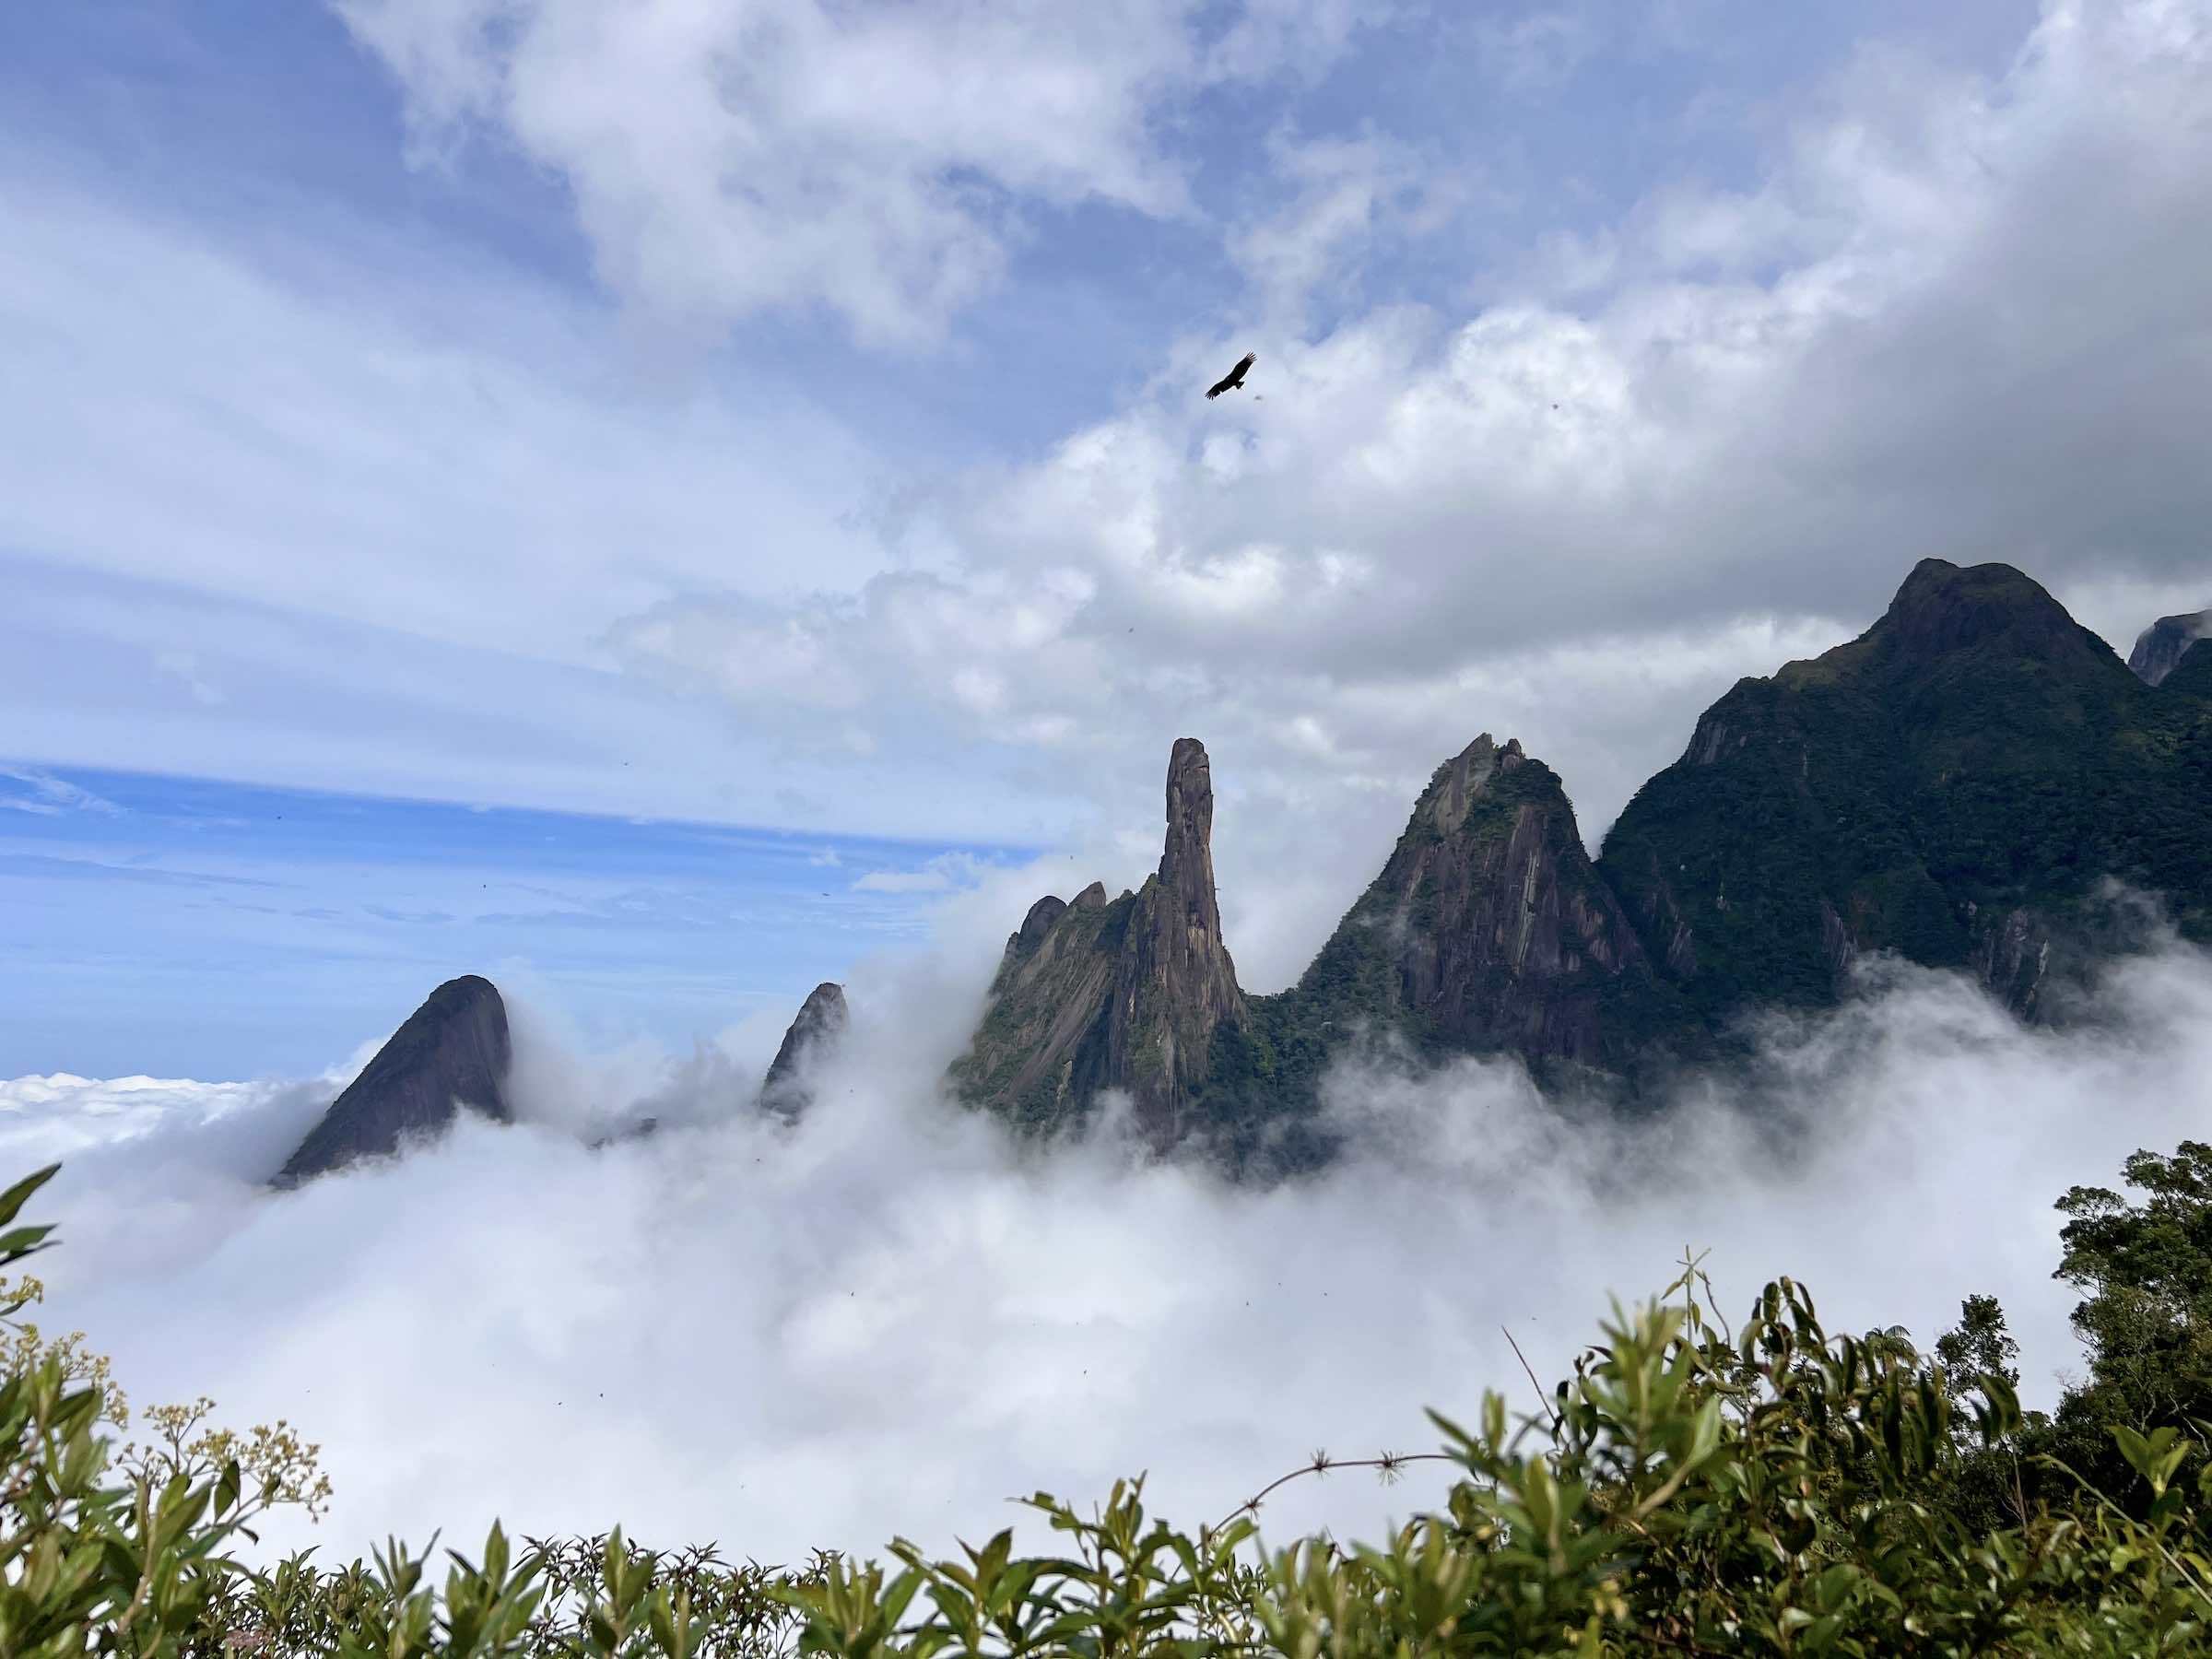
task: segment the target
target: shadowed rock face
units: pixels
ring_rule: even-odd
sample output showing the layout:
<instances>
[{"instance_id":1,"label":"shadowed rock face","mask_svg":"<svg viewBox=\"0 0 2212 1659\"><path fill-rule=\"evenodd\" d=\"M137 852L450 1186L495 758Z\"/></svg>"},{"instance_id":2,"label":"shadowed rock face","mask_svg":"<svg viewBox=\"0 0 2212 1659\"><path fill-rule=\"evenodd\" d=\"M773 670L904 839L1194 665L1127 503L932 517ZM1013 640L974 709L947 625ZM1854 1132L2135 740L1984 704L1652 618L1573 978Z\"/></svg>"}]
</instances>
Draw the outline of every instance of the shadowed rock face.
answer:
<instances>
[{"instance_id":1,"label":"shadowed rock face","mask_svg":"<svg viewBox=\"0 0 2212 1659\"><path fill-rule=\"evenodd\" d=\"M1605 1016L1653 986L1652 968L1628 917L1591 865L1558 777L1510 739L1500 747L1487 732L1434 774L1383 870L1284 1001L1284 1016L1295 1023L1340 1027L1366 1018L1400 1029L1421 1045L1464 1052L1509 1051L1528 1059L1607 1068L1627 1063L1626 1022Z\"/></svg>"},{"instance_id":2,"label":"shadowed rock face","mask_svg":"<svg viewBox=\"0 0 2212 1659\"><path fill-rule=\"evenodd\" d=\"M841 985L824 982L809 994L787 1032L764 1077L760 1098L762 1108L788 1116L797 1116L812 1100L805 1079L806 1069L841 1039L849 1026L849 1009Z\"/></svg>"},{"instance_id":3,"label":"shadowed rock face","mask_svg":"<svg viewBox=\"0 0 2212 1659\"><path fill-rule=\"evenodd\" d=\"M2156 688L2163 683L2195 642L2212 637L2212 609L2162 618L2138 636L2126 665L2147 684Z\"/></svg>"},{"instance_id":4,"label":"shadowed rock face","mask_svg":"<svg viewBox=\"0 0 2212 1659\"><path fill-rule=\"evenodd\" d=\"M1202 743L1186 737L1173 745L1166 782L1166 831L1160 865L1140 890L1110 901L1095 882L1067 904L1050 895L1034 905L1007 946L983 1023L970 1051L954 1067L953 1081L964 1097L1031 1126L1047 1126L1081 1109L1102 1088L1124 1088L1132 1096L1140 1125L1158 1142L1177 1138L1191 1095L1207 1076L1216 1032L1244 1020L1246 1008L1222 937L1210 855L1212 797L1209 761Z\"/></svg>"},{"instance_id":5,"label":"shadowed rock face","mask_svg":"<svg viewBox=\"0 0 2212 1659\"><path fill-rule=\"evenodd\" d=\"M285 1189L367 1158L393 1156L408 1141L435 1136L445 1129L463 1107L501 1123L512 1121L503 1090L512 1056L504 1001L491 982L471 974L442 983L396 1031L352 1084L337 1099L274 1179L273 1185Z\"/></svg>"}]
</instances>

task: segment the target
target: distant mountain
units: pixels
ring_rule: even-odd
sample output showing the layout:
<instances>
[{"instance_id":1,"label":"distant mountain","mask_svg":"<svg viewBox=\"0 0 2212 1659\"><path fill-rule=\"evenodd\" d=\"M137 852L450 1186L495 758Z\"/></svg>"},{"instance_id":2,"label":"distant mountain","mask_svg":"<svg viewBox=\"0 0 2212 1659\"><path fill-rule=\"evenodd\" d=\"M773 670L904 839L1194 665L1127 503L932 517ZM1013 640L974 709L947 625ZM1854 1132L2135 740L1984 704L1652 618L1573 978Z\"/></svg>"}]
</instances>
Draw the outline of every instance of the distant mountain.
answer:
<instances>
[{"instance_id":1,"label":"distant mountain","mask_svg":"<svg viewBox=\"0 0 2212 1659\"><path fill-rule=\"evenodd\" d=\"M1110 900L1095 883L1068 904L1051 895L1038 900L1009 941L993 986L989 1010L968 1053L954 1065L953 1081L963 1096L1025 1125L1046 1126L1060 1122L1108 1088L1129 1092L1141 1127L1158 1141L1173 1141L1190 1126L1187 1111L1212 1074L1216 1040L1247 1026L1250 1018L1222 937L1210 855L1213 801L1208 758L1202 744L1187 737L1174 743L1166 779L1166 840L1159 870L1138 890Z\"/></svg>"},{"instance_id":2,"label":"distant mountain","mask_svg":"<svg viewBox=\"0 0 2212 1659\"><path fill-rule=\"evenodd\" d=\"M795 1117L811 1102L812 1093L806 1079L812 1066L827 1055L843 1037L849 1025L849 1012L842 986L833 982L823 982L809 994L788 1030L765 1076L759 1100L762 1108L786 1117Z\"/></svg>"},{"instance_id":3,"label":"distant mountain","mask_svg":"<svg viewBox=\"0 0 2212 1659\"><path fill-rule=\"evenodd\" d=\"M349 1087L341 1093L271 1182L286 1189L365 1159L394 1155L406 1145L442 1134L463 1108L504 1124L512 1120L504 1091L511 1058L509 1025L501 995L489 981L469 974L443 983L405 1021Z\"/></svg>"},{"instance_id":4,"label":"distant mountain","mask_svg":"<svg viewBox=\"0 0 2212 1659\"><path fill-rule=\"evenodd\" d=\"M2194 643L2212 636L2212 609L2162 618L2138 636L2126 665L2149 686L2159 687L2170 675Z\"/></svg>"},{"instance_id":5,"label":"distant mountain","mask_svg":"<svg viewBox=\"0 0 2212 1659\"><path fill-rule=\"evenodd\" d=\"M2106 947L2095 895L2108 876L2161 894L2190 937L2212 938L2212 650L2189 653L2154 692L2035 582L2008 566L1918 565L1879 622L1852 643L1735 687L1703 714L1682 758L1643 785L1590 862L1559 778L1513 743L1481 736L1432 776L1387 864L1292 988L1273 997L1242 994L1220 932L1210 864L1211 791L1202 746L1181 739L1169 766L1169 835L1159 871L1137 894L1041 899L1008 942L979 1031L950 1079L965 1099L1033 1129L1074 1122L1103 1089L1125 1089L1156 1142L1206 1136L1240 1164L1310 1165L1329 1150L1311 1113L1321 1072L1347 1044L1386 1042L1418 1056L1512 1053L1540 1077L1627 1088L1677 1064L1726 1052L1734 1017L1755 1006L1819 1006L1840 997L1853 959L1878 950L1972 973L2023 1017L2043 1015L2053 983L2083 971Z\"/></svg>"},{"instance_id":6,"label":"distant mountain","mask_svg":"<svg viewBox=\"0 0 2212 1659\"><path fill-rule=\"evenodd\" d=\"M1929 559L1914 568L1884 617L1858 640L1735 687L1703 714L1682 758L1642 786L1608 832L1597 867L1621 899L1650 954L1711 1029L1750 1004L1815 1006L1834 1000L1852 959L1869 950L1892 950L1918 963L1969 971L2021 1015L2036 1014L2051 978L2087 966L2095 930L2084 908L2101 878L2112 876L2166 895L2194 936L2212 922L2212 711L2195 698L2154 693L2034 581L2001 563L1965 568Z\"/></svg>"}]
</instances>

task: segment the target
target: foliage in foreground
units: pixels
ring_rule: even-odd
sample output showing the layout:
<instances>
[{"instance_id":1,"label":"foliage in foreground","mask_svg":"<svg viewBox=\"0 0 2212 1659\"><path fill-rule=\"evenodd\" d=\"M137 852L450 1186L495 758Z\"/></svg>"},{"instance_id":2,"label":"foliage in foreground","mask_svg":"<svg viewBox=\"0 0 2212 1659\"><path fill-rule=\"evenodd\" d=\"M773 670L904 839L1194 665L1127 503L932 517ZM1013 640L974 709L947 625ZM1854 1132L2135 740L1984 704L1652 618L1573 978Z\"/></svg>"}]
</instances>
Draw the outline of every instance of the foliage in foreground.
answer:
<instances>
[{"instance_id":1,"label":"foliage in foreground","mask_svg":"<svg viewBox=\"0 0 2212 1659\"><path fill-rule=\"evenodd\" d=\"M1899 1329L1830 1336L1806 1289L1785 1278L1766 1286L1740 1332L1724 1325L1694 1259L1658 1301L1614 1316L1538 1413L1515 1419L1494 1393L1469 1426L1435 1418L1458 1476L1442 1507L1371 1547L1309 1538L1270 1554L1258 1544L1256 1499L1224 1523L1183 1532L1147 1514L1138 1480L1088 1515L1042 1494L1030 1500L1061 1542L1046 1556L1016 1556L1010 1531L946 1561L896 1542L887 1565L821 1555L799 1571L723 1563L710 1549L655 1557L620 1537L512 1546L497 1527L473 1559L449 1550L443 1571L395 1543L344 1569L322 1571L304 1554L256 1571L237 1553L255 1517L279 1504L318 1509L328 1495L313 1456L283 1424L242 1439L204 1427L207 1403L145 1414L158 1433L147 1447L112 1443L128 1413L101 1360L18 1323L0 1397L0 1656L326 1654L362 1659L544 1655L839 1654L859 1659L1014 1654L2153 1654L2212 1647L2212 1430L2206 1359L2212 1311L2212 1148L2186 1142L2171 1159L2140 1153L2126 1168L2141 1204L2097 1188L2069 1192L2061 1277L2078 1287L2091 1374L2050 1419L2018 1410L2001 1310L1970 1298L1961 1324L1924 1356ZM14 1225L50 1169L0 1195L0 1267L46 1247L48 1229ZM11 1324L38 1289L20 1279L0 1293Z\"/></svg>"}]
</instances>

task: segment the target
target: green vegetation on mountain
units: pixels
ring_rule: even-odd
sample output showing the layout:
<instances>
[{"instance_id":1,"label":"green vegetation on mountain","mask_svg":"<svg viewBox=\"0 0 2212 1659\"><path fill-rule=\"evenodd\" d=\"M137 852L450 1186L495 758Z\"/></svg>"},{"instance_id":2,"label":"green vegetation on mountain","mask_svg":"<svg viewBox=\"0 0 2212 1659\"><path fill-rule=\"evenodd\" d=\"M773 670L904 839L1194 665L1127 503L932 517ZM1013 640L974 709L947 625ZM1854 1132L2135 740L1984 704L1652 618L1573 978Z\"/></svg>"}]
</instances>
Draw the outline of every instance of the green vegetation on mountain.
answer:
<instances>
[{"instance_id":1,"label":"green vegetation on mountain","mask_svg":"<svg viewBox=\"0 0 2212 1659\"><path fill-rule=\"evenodd\" d=\"M1971 971L2024 1014L2034 1011L2050 980L2088 961L2100 886L2109 877L2165 896L2188 936L2212 935L2211 708L2183 677L2154 691L2030 579L2002 564L1960 569L1930 559L1915 569L1884 618L1858 640L1761 680L1744 680L1703 715L1685 755L1640 790L1607 835L1599 863L1653 957L1709 1025L1753 1005L1815 1006L1834 1000L1852 958L1888 949L1922 964Z\"/></svg>"},{"instance_id":2,"label":"green vegetation on mountain","mask_svg":"<svg viewBox=\"0 0 2212 1659\"><path fill-rule=\"evenodd\" d=\"M1831 1335L1805 1288L1784 1278L1765 1287L1739 1330L1720 1320L1695 1257L1657 1300L1604 1321L1600 1341L1524 1416L1490 1392L1465 1426L1439 1416L1440 1452L1337 1462L1320 1453L1290 1476L1437 1462L1458 1471L1439 1506L1370 1547L1312 1537L1263 1548L1264 1490L1218 1522L1186 1531L1147 1515L1138 1480L1088 1514L1041 1493L1029 1504L1058 1541L1045 1555L1018 1554L1010 1529L949 1559L894 1541L887 1567L822 1552L797 1570L725 1563L711 1548L656 1555L622 1537L512 1544L497 1526L473 1558L452 1550L440 1583L428 1558L394 1541L369 1561L322 1569L302 1554L257 1569L239 1555L256 1515L328 1502L314 1451L284 1424L242 1437L206 1426L209 1403L143 1412L150 1443L116 1448L128 1405L80 1336L53 1343L18 1317L41 1290L32 1279L0 1280L0 1314L15 1330L0 1395L0 1656L227 1659L242 1654L363 1659L834 1654L849 1659L1283 1655L1292 1659L1528 1654L2138 1655L2205 1652L2212 1623L2212 1147L2187 1141L2170 1158L2138 1153L2124 1170L2136 1198L2096 1187L2068 1192L2059 1277L2085 1293L2076 1315L2088 1371L2051 1417L2019 1411L2002 1308L1979 1296L1925 1354L1899 1328ZM50 1169L0 1195L0 1268L49 1246L48 1228L14 1225Z\"/></svg>"},{"instance_id":3,"label":"green vegetation on mountain","mask_svg":"<svg viewBox=\"0 0 2212 1659\"><path fill-rule=\"evenodd\" d=\"M1245 1172L1309 1170L1333 1150L1316 1106L1327 1067L1348 1052L1425 1064L1470 1053L1517 1055L1539 1081L1649 1103L1678 1065L1724 1057L1743 1041L1735 1018L1758 1007L1818 1008L1845 994L1856 959L1877 951L1971 975L2023 1017L2041 1018L2141 924L2115 897L2124 887L2156 896L2190 939L2212 935L2212 646L2188 649L2154 688L2020 571L1923 560L1881 619L1857 641L1735 687L1702 715L1685 754L1636 794L1591 862L1558 775L1488 733L1435 771L1388 861L1291 989L1251 997L1238 991L1213 899L1204 748L1182 739L1170 766L1169 844L1159 875L1119 901L1041 900L1009 947L976 1040L951 1079L962 1096L1030 1130L1081 1124L1097 1092L1126 1089L1154 1140L1201 1139Z\"/></svg>"}]
</instances>

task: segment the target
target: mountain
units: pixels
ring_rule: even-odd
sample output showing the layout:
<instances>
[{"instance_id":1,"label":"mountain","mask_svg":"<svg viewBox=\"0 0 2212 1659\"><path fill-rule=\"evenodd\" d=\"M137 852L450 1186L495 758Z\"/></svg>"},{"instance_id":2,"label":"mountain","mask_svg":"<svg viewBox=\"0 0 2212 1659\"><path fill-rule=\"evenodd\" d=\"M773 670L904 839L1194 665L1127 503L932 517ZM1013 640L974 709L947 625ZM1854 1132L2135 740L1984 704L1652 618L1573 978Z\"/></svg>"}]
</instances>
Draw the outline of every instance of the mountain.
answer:
<instances>
[{"instance_id":1,"label":"mountain","mask_svg":"<svg viewBox=\"0 0 2212 1659\"><path fill-rule=\"evenodd\" d=\"M1765 678L1743 680L1703 714L1682 758L1644 784L1608 832L1598 865L1656 962L1711 1031L1753 1003L1808 1007L1835 1000L1854 957L1888 949L1922 964L1969 971L2021 1015L2038 1014L2052 981L2080 971L2095 953L2094 892L2107 876L2165 894L2194 937L2212 924L2212 710L2194 697L2155 694L2035 582L2002 563L1964 568L1928 559L1915 567L1882 618L1858 639Z\"/></svg>"},{"instance_id":2,"label":"mountain","mask_svg":"<svg viewBox=\"0 0 2212 1659\"><path fill-rule=\"evenodd\" d=\"M2161 618L2137 638L2126 665L2151 687L2160 686L2195 642L2212 636L2212 609L2199 612Z\"/></svg>"},{"instance_id":3,"label":"mountain","mask_svg":"<svg viewBox=\"0 0 2212 1659\"><path fill-rule=\"evenodd\" d=\"M1487 732L1434 773L1381 874L1347 913L1295 988L1270 1001L1268 1023L1284 1032L1364 1020L1391 1028L1422 1050L1464 1053L1508 1050L1533 1061L1609 1070L1627 1068L1630 1033L1669 1004L1633 927L1587 856L1571 807L1557 774L1510 739L1500 747Z\"/></svg>"},{"instance_id":4,"label":"mountain","mask_svg":"<svg viewBox=\"0 0 2212 1659\"><path fill-rule=\"evenodd\" d=\"M407 1142L435 1136L465 1107L500 1123L512 1121L503 1090L511 1059L509 1026L502 998L491 982L473 974L444 982L405 1021L349 1087L341 1093L271 1182L285 1189L367 1158L394 1155Z\"/></svg>"},{"instance_id":5,"label":"mountain","mask_svg":"<svg viewBox=\"0 0 2212 1659\"><path fill-rule=\"evenodd\" d=\"M1211 776L1201 744L1179 740L1169 765L1167 839L1159 875L1111 902L1095 882L1070 901L1041 898L1008 940L980 1030L951 1079L963 1097L1027 1128L1058 1127L1108 1088L1130 1092L1140 1126L1161 1145L1197 1133L1238 1164L1307 1167L1326 1156L1325 1135L1310 1119L1320 1077L1331 1056L1350 1044L1394 1041L1425 1054L1512 1050L1544 1070L1603 1074L1632 1065L1631 1035L1672 1014L1677 1001L1653 972L1632 926L1591 865L1558 776L1510 740L1500 747L1485 733L1434 773L1386 865L1293 988L1266 997L1242 994L1220 931L1210 859Z\"/></svg>"},{"instance_id":6,"label":"mountain","mask_svg":"<svg viewBox=\"0 0 2212 1659\"><path fill-rule=\"evenodd\" d=\"M796 1117L812 1100L812 1092L806 1081L807 1071L842 1038L849 1025L849 1012L842 986L832 982L818 984L804 1002L764 1077L759 1101L762 1108L788 1118Z\"/></svg>"},{"instance_id":7,"label":"mountain","mask_svg":"<svg viewBox=\"0 0 2212 1659\"><path fill-rule=\"evenodd\" d=\"M1877 950L1971 973L2023 1017L2049 1018L2071 982L2116 942L2100 891L2108 877L2161 894L2186 936L2212 937L2212 650L2188 652L2153 690L2035 582L2010 566L1923 560L1865 634L1822 655L1738 684L1702 714L1681 758L1642 786L1590 861L1559 777L1512 742L1483 735L1432 774L1388 861L1293 987L1271 997L1240 992L1212 894L1210 780L1201 745L1182 739L1170 763L1168 838L1159 870L1136 894L1041 898L1008 941L979 1030L951 1079L965 1099L1033 1129L1074 1121L1101 1089L1126 1089L1156 1142L1199 1135L1241 1166L1307 1167L1331 1149L1313 1111L1324 1069L1350 1044L1424 1057L1502 1053L1521 1056L1538 1078L1608 1088L1623 1101L1678 1064L1725 1055L1740 1041L1735 1018L1754 1006L1819 1007L1841 996L1854 959Z\"/></svg>"},{"instance_id":8,"label":"mountain","mask_svg":"<svg viewBox=\"0 0 2212 1659\"><path fill-rule=\"evenodd\" d=\"M1139 890L1111 900L1095 882L1069 903L1049 895L1035 903L1008 944L992 987L988 1010L969 1051L953 1067L952 1081L961 1095L1025 1126L1050 1127L1079 1111L1102 1088L1127 1090L1143 1132L1161 1145L1175 1141L1192 1125L1188 1110L1212 1073L1216 1041L1246 1026L1249 1017L1221 933L1210 853L1213 804L1210 764L1203 744L1184 737L1173 745L1166 780L1166 833L1160 865Z\"/></svg>"}]
</instances>

